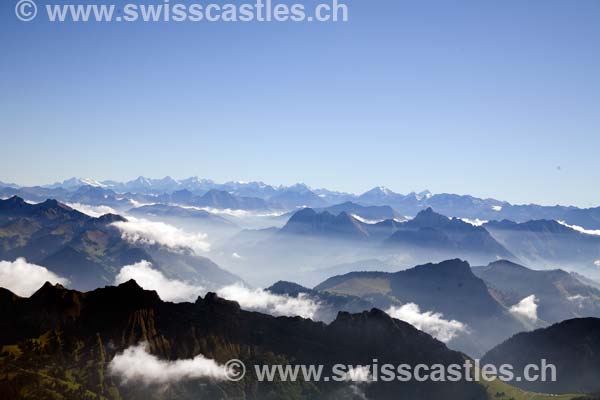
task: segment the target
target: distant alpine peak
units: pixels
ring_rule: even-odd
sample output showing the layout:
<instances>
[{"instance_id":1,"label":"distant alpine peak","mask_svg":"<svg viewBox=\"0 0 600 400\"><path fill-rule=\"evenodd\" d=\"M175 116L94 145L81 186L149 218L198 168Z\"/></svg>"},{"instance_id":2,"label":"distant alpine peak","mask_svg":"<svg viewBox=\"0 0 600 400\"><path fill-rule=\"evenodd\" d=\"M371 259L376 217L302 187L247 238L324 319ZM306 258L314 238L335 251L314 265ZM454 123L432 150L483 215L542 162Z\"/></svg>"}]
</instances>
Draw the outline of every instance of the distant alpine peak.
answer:
<instances>
[{"instance_id":1,"label":"distant alpine peak","mask_svg":"<svg viewBox=\"0 0 600 400\"><path fill-rule=\"evenodd\" d=\"M373 188L362 194L361 196L378 196L383 197L392 196L396 194L395 192L384 186L377 186Z\"/></svg>"},{"instance_id":2,"label":"distant alpine peak","mask_svg":"<svg viewBox=\"0 0 600 400\"><path fill-rule=\"evenodd\" d=\"M104 184L92 178L83 178L74 177L64 180L62 183L58 182L48 186L51 187L55 187L72 188L76 188L80 186L107 187Z\"/></svg>"},{"instance_id":3,"label":"distant alpine peak","mask_svg":"<svg viewBox=\"0 0 600 400\"><path fill-rule=\"evenodd\" d=\"M388 188L384 186L378 186L371 190L373 191L376 191L381 193L387 195L393 194L393 191L392 191Z\"/></svg>"},{"instance_id":4,"label":"distant alpine peak","mask_svg":"<svg viewBox=\"0 0 600 400\"><path fill-rule=\"evenodd\" d=\"M147 186L151 186L151 182L149 179L142 176L139 176L139 177L132 181L132 183L135 183L141 185Z\"/></svg>"},{"instance_id":5,"label":"distant alpine peak","mask_svg":"<svg viewBox=\"0 0 600 400\"><path fill-rule=\"evenodd\" d=\"M89 186L99 187L103 187L107 186L98 181L94 179L87 177L89 178L82 178L81 177L80 182L85 184Z\"/></svg>"}]
</instances>

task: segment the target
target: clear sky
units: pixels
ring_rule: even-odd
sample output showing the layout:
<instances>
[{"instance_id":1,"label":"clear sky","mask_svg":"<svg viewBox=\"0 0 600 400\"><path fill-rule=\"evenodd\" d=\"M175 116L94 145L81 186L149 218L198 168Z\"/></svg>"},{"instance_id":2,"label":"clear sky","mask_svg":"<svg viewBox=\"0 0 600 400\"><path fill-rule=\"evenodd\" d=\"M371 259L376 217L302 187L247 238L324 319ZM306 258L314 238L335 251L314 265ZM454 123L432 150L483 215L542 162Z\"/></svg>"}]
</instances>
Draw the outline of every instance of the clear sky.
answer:
<instances>
[{"instance_id":1,"label":"clear sky","mask_svg":"<svg viewBox=\"0 0 600 400\"><path fill-rule=\"evenodd\" d=\"M546 0L460 1L348 0L351 22L334 24L253 23L53 24L39 20L24 24L14 16L14 0L0 2L0 180L28 184L48 183L74 176L126 180L141 175L152 177L197 175L218 180L262 180L276 185L301 181L311 186L358 192L380 184L402 193L427 188L434 192L466 193L521 203L600 205L600 2L596 0Z\"/></svg>"}]
</instances>

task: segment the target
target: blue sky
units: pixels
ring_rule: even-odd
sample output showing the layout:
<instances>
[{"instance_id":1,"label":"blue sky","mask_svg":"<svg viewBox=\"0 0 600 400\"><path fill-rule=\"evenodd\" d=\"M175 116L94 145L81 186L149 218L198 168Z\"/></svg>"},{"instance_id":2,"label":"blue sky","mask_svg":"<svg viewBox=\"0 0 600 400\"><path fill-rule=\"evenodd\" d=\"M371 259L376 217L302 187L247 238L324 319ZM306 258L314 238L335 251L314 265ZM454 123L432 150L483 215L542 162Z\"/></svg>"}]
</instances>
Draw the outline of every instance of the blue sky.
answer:
<instances>
[{"instance_id":1,"label":"blue sky","mask_svg":"<svg viewBox=\"0 0 600 400\"><path fill-rule=\"evenodd\" d=\"M311 186L358 192L383 184L398 192L427 189L437 192L467 193L522 203L600 205L600 73L600 2L595 0L417 1L388 0L370 1L348 0L351 22L334 24L253 23L53 24L39 20L27 23L16 20L13 0L0 4L0 180L28 184L45 183L76 176L123 180L142 175L153 177L198 175L218 180L262 180L276 185L302 181Z\"/></svg>"}]
</instances>

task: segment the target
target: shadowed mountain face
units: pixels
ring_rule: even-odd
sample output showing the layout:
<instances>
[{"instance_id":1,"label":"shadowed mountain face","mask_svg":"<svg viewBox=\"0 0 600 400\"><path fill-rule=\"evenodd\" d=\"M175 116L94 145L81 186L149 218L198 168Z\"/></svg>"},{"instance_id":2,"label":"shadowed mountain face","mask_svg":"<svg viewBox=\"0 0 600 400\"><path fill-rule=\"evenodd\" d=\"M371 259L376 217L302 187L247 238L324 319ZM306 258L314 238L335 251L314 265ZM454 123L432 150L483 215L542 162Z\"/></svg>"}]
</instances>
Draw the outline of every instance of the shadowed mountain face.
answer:
<instances>
[{"instance_id":1,"label":"shadowed mountain face","mask_svg":"<svg viewBox=\"0 0 600 400\"><path fill-rule=\"evenodd\" d=\"M487 254L505 258L513 258L512 254L492 237L484 228L475 226L457 219L451 219L435 212L430 207L418 214L415 218L400 225L398 230L387 240L387 244L393 246L414 246L424 248L430 248L435 251L459 251L480 254Z\"/></svg>"},{"instance_id":2,"label":"shadowed mountain face","mask_svg":"<svg viewBox=\"0 0 600 400\"><path fill-rule=\"evenodd\" d=\"M528 382L524 380L520 382L515 382L516 386L532 391L550 393L596 393L600 391L600 382L597 375L600 370L600 319L594 318L584 318L564 321L547 328L516 335L487 353L481 362L497 365L508 364L513 365L516 371L522 371L525 366L529 364L539 365L543 358L547 363L555 365L557 369L556 382Z\"/></svg>"},{"instance_id":3,"label":"shadowed mountain face","mask_svg":"<svg viewBox=\"0 0 600 400\"><path fill-rule=\"evenodd\" d=\"M538 302L537 314L540 319L548 323L555 323L563 320L586 316L600 316L600 291L583 283L572 275L562 270L554 270L548 271L532 270L505 260L492 263L484 267L473 267L473 273L482 279L492 288L501 292L499 297L505 306L509 307L516 304L524 298L534 294Z\"/></svg>"},{"instance_id":4,"label":"shadowed mountain face","mask_svg":"<svg viewBox=\"0 0 600 400\"><path fill-rule=\"evenodd\" d=\"M175 304L162 302L155 292L144 291L133 280L116 287L110 287L82 293L47 284L30 298L19 298L4 290L0 290L0 309L3 315L0 325L0 392L7 398L33 399L48 398L78 399L100 395L105 399L258 399L347 399L358 398L349 383L327 382L306 383L302 382L258 383L252 365L292 364L322 364L328 372L334 364L357 365L370 365L375 357L380 364L463 364L465 356L447 349L445 345L405 323L394 319L376 309L358 314L341 313L329 326L299 318L275 317L243 311L236 303L220 299L212 293L192 303ZM241 359L248 367L248 373L242 381L235 383L208 381L204 379L179 380L159 387L141 385L136 382L122 383L120 377L111 375L109 365L113 357L125 349L145 341L151 353L162 359L189 359L201 354L222 364L231 359ZM380 382L371 383L361 388L369 399L430 399L473 400L486 398L483 387L471 382Z\"/></svg>"},{"instance_id":5,"label":"shadowed mountain face","mask_svg":"<svg viewBox=\"0 0 600 400\"><path fill-rule=\"evenodd\" d=\"M357 296L370 301L378 307L385 308L401 304L415 303L424 312L428 311L442 313L446 320L456 320L467 325L472 333L461 335L449 342L449 346L459 349L475 356L481 354L492 346L524 328L489 292L484 282L475 276L466 262L459 260L450 260L437 264L426 264L404 271L394 273L372 272L357 272L331 278L317 286L314 290Z\"/></svg>"},{"instance_id":6,"label":"shadowed mountain face","mask_svg":"<svg viewBox=\"0 0 600 400\"><path fill-rule=\"evenodd\" d=\"M251 197L235 196L225 191L215 190L211 190L202 196L194 200L192 204L202 207L208 207L220 209L245 210L253 210L268 209L269 207L266 201L262 199Z\"/></svg>"},{"instance_id":7,"label":"shadowed mountain face","mask_svg":"<svg viewBox=\"0 0 600 400\"><path fill-rule=\"evenodd\" d=\"M127 221L122 216L108 214L95 219L54 200L49 200L39 204L29 204L17 197L6 200L0 200L0 260L13 260L22 256L32 263L40 265L69 280L73 288L90 289L112 283L121 267L145 260L152 263L169 277L187 280L210 287L217 287L241 281L238 277L220 268L207 258L194 255L187 251L174 251L158 244L133 244L123 238L121 232L110 224Z\"/></svg>"},{"instance_id":8,"label":"shadowed mountain face","mask_svg":"<svg viewBox=\"0 0 600 400\"><path fill-rule=\"evenodd\" d=\"M600 260L600 236L581 233L577 231L552 220L538 220L520 223L505 220L486 223L484 227L501 243L507 247L521 259L532 265L542 265L546 267L567 266L587 267L592 272L596 271L595 261Z\"/></svg>"},{"instance_id":9,"label":"shadowed mountain face","mask_svg":"<svg viewBox=\"0 0 600 400\"><path fill-rule=\"evenodd\" d=\"M318 213L312 209L307 208L295 213L284 227L280 231L281 234L301 235L312 236L321 236L328 237L332 239L365 239L370 235L361 222L352 217L345 212L336 215L326 212Z\"/></svg>"}]
</instances>

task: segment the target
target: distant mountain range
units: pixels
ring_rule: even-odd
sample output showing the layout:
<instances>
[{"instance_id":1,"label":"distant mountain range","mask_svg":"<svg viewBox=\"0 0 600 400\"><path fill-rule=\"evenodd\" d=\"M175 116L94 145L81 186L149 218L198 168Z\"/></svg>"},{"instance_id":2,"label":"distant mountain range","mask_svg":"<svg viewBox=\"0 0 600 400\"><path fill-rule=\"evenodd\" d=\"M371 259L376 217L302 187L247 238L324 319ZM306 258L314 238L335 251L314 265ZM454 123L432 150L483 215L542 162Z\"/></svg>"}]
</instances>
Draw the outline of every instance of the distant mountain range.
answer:
<instances>
[{"instance_id":1,"label":"distant mountain range","mask_svg":"<svg viewBox=\"0 0 600 400\"><path fill-rule=\"evenodd\" d=\"M294 213L278 234L290 237L299 236L335 240L348 240L383 243L386 252L399 252L418 255L426 252L431 259L441 259L457 257L475 260L515 259L510 251L495 240L485 228L467 223L459 219L446 217L436 213L430 208L419 212L413 220L399 221L395 219L388 219L377 222L367 222L362 218L343 211L336 215L327 210L320 212L307 208ZM349 202L337 207L338 211L348 208ZM357 211L357 206L351 208Z\"/></svg>"},{"instance_id":2,"label":"distant mountain range","mask_svg":"<svg viewBox=\"0 0 600 400\"><path fill-rule=\"evenodd\" d=\"M530 265L537 265L551 268L558 265L582 265L587 266L591 269L598 268L593 262L600 260L600 232L586 233L552 220L534 220L522 223L517 223L506 220L501 221L492 221L482 226L497 240L512 251L519 259Z\"/></svg>"},{"instance_id":3,"label":"distant mountain range","mask_svg":"<svg viewBox=\"0 0 600 400\"><path fill-rule=\"evenodd\" d=\"M96 189L95 196L89 204L101 203L112 206L125 206L131 200L143 203L170 202L176 199L183 204L222 208L234 208L247 210L266 209L291 210L303 207L322 208L346 202L352 202L366 206L390 206L394 211L395 215L412 217L422 210L430 207L442 214L453 217L485 221L507 219L518 223L533 220L559 220L588 229L600 229L600 207L583 209L569 206L514 205L507 202L493 199L483 199L467 195L445 194L433 194L428 191L410 193L406 195L396 193L384 187L376 187L360 195L332 191L325 189L312 189L302 183L291 186L273 186L260 182L237 182L217 183L210 180L195 177L179 180L168 177L161 179L152 179L140 177L128 182L104 181L100 182L89 178L73 178L60 183L39 187L19 187L13 184L0 184L0 196L18 195L29 200L41 201L47 198L54 198L66 202L83 202L82 194L76 192L85 187ZM197 202L198 198L210 192L214 191L209 197Z\"/></svg>"}]
</instances>

